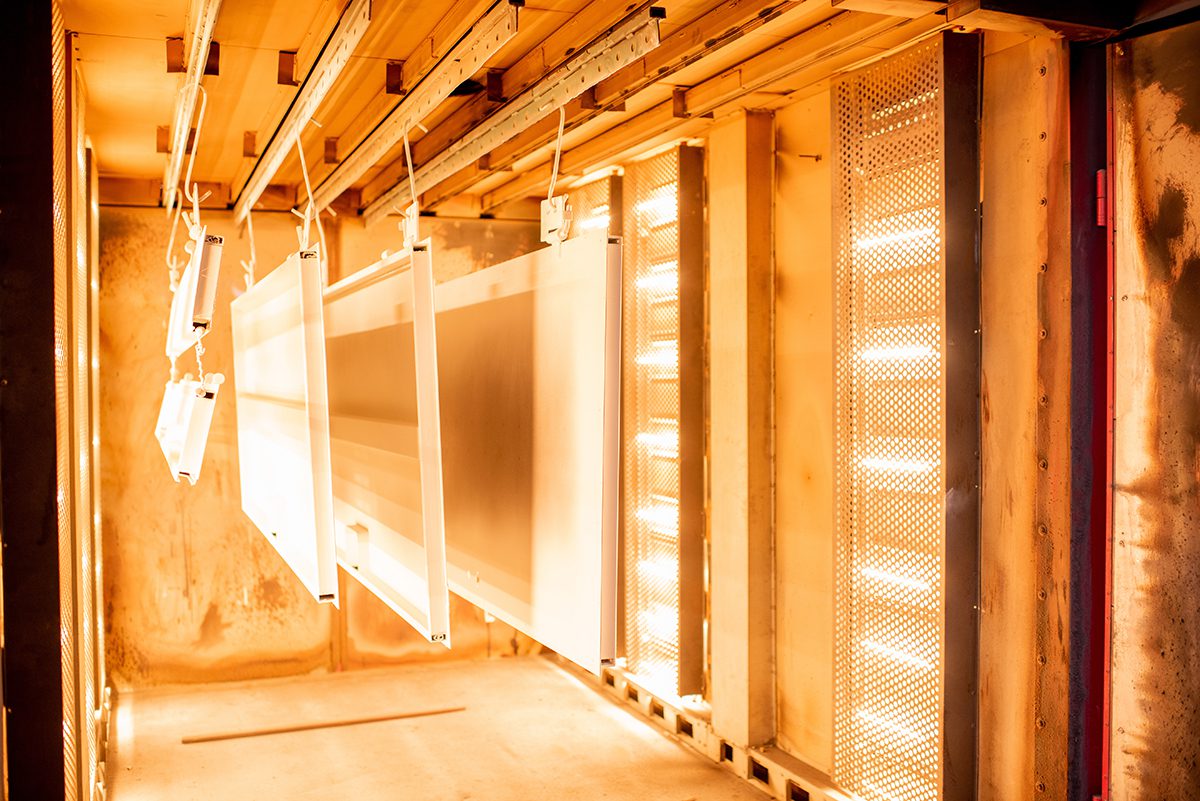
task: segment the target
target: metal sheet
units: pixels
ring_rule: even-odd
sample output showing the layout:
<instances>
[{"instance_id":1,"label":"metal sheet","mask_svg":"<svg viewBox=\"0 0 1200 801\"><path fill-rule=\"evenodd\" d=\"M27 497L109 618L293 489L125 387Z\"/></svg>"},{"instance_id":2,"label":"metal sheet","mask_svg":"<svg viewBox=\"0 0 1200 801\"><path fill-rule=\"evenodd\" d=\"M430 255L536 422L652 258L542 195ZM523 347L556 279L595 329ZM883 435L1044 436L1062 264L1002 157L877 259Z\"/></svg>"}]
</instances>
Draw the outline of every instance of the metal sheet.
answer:
<instances>
[{"instance_id":1,"label":"metal sheet","mask_svg":"<svg viewBox=\"0 0 1200 801\"><path fill-rule=\"evenodd\" d=\"M543 249L439 286L437 299L446 489L448 577L456 592L593 673L615 657L616 587L619 463L620 245L603 231L593 231L558 246Z\"/></svg>"},{"instance_id":2,"label":"metal sheet","mask_svg":"<svg viewBox=\"0 0 1200 801\"><path fill-rule=\"evenodd\" d=\"M450 647L449 602L446 575L437 348L433 301L432 253L427 240L411 251L397 253L329 288L325 296L333 489L339 563L426 637Z\"/></svg>"},{"instance_id":3,"label":"metal sheet","mask_svg":"<svg viewBox=\"0 0 1200 801\"><path fill-rule=\"evenodd\" d=\"M338 601L331 478L320 260L317 251L303 251L293 255L231 304L231 313L242 508L315 597L321 601Z\"/></svg>"}]
</instances>

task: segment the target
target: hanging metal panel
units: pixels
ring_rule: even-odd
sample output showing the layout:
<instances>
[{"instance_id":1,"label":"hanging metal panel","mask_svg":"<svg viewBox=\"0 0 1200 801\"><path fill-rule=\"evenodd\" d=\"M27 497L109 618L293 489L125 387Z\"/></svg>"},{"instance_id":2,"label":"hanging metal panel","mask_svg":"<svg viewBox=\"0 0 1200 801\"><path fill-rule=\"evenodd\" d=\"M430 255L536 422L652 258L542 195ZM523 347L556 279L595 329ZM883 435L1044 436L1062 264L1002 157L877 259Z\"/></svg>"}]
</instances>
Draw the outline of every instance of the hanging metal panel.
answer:
<instances>
[{"instance_id":1,"label":"hanging metal panel","mask_svg":"<svg viewBox=\"0 0 1200 801\"><path fill-rule=\"evenodd\" d=\"M971 797L974 772L974 609L977 601L978 385L977 151L978 43L974 36L942 36L839 80L834 89L836 317L836 462L835 779L866 801L925 801Z\"/></svg>"},{"instance_id":2,"label":"hanging metal panel","mask_svg":"<svg viewBox=\"0 0 1200 801\"><path fill-rule=\"evenodd\" d=\"M703 152L700 148L680 147L627 167L625 179L625 223L623 369L623 500L625 643L628 670L657 691L673 695L701 694L704 680L704 502Z\"/></svg>"},{"instance_id":3,"label":"hanging metal panel","mask_svg":"<svg viewBox=\"0 0 1200 801\"><path fill-rule=\"evenodd\" d=\"M231 303L240 482L243 510L268 539L316 599L337 603L337 579L330 460L320 256L314 249L296 253Z\"/></svg>"},{"instance_id":4,"label":"hanging metal panel","mask_svg":"<svg viewBox=\"0 0 1200 801\"><path fill-rule=\"evenodd\" d=\"M598 230L444 283L438 287L438 345L445 468L448 577L454 591L595 674L615 658L617 533L619 512L620 314L620 244Z\"/></svg>"},{"instance_id":5,"label":"hanging metal panel","mask_svg":"<svg viewBox=\"0 0 1200 801\"><path fill-rule=\"evenodd\" d=\"M428 240L411 250L393 254L327 289L325 299L333 489L339 564L430 640L450 646L449 607L446 571L440 416L432 257Z\"/></svg>"}]
</instances>

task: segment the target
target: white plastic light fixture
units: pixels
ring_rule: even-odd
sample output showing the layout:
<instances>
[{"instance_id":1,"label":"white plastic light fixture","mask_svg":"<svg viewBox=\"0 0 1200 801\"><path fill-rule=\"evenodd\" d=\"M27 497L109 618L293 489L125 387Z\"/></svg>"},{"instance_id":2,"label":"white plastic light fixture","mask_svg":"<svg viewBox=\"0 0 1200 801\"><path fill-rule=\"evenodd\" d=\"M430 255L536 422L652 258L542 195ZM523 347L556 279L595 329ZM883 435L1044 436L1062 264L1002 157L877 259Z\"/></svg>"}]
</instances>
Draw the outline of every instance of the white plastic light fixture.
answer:
<instances>
[{"instance_id":1,"label":"white plastic light fixture","mask_svg":"<svg viewBox=\"0 0 1200 801\"><path fill-rule=\"evenodd\" d=\"M185 479L193 486L198 480L215 405L215 397L225 377L220 374L208 374L201 382L187 377L180 381L171 381L166 384L155 434L176 482Z\"/></svg>"},{"instance_id":2,"label":"white plastic light fixture","mask_svg":"<svg viewBox=\"0 0 1200 801\"><path fill-rule=\"evenodd\" d=\"M223 248L223 237L209 234L202 227L189 244L191 250L189 262L174 293L169 321L166 354L170 359L175 360L198 342L208 332L212 319Z\"/></svg>"}]
</instances>

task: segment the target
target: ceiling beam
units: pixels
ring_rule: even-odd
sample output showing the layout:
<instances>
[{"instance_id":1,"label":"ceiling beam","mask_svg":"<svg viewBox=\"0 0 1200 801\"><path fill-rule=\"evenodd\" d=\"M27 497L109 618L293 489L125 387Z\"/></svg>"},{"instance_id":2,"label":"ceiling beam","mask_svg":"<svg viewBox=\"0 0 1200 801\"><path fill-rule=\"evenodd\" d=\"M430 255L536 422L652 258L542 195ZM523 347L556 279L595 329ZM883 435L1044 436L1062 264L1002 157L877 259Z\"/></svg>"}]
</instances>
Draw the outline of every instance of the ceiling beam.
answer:
<instances>
[{"instance_id":1,"label":"ceiling beam","mask_svg":"<svg viewBox=\"0 0 1200 801\"><path fill-rule=\"evenodd\" d=\"M255 166L237 199L234 211L234 224L241 225L283 163L328 92L341 73L371 22L371 0L351 0L327 40L316 62L310 70L287 112Z\"/></svg>"},{"instance_id":2,"label":"ceiling beam","mask_svg":"<svg viewBox=\"0 0 1200 801\"><path fill-rule=\"evenodd\" d=\"M682 111L690 117L710 113L740 96L762 89L810 66L829 62L839 55L858 47L866 40L910 24L910 19L864 13L844 12L685 91L682 96ZM931 14L938 26L944 25L944 18Z\"/></svg>"},{"instance_id":3,"label":"ceiling beam","mask_svg":"<svg viewBox=\"0 0 1200 801\"><path fill-rule=\"evenodd\" d=\"M367 224L386 215L394 207L403 207L413 201L412 192L420 193L470 165L550 112L566 105L585 90L657 47L660 41L659 29L660 9L647 3L590 43L570 56L568 60L498 110L486 120L420 168L409 181L401 181L370 203L363 213Z\"/></svg>"},{"instance_id":4,"label":"ceiling beam","mask_svg":"<svg viewBox=\"0 0 1200 801\"><path fill-rule=\"evenodd\" d=\"M566 131L572 130L620 104L647 87L716 52L765 24L810 5L803 2L780 2L776 0L727 1L718 4L695 20L671 34L653 51L598 84L590 97L591 105L574 102L568 107ZM422 203L429 208L471 188L493 171L507 169L520 159L553 142L557 133L557 115L550 114L489 154L488 169L481 170L474 164L423 194ZM365 187L364 198L369 201L377 191L373 181ZM414 151L414 160L420 165L428 156ZM447 134L451 141L462 135L458 130Z\"/></svg>"},{"instance_id":5,"label":"ceiling beam","mask_svg":"<svg viewBox=\"0 0 1200 801\"><path fill-rule=\"evenodd\" d=\"M507 99L515 98L568 58L578 47L580 42L593 39L597 31L604 31L619 23L626 13L624 5L605 3L589 3L500 75L500 94ZM413 142L411 147L414 164L424 164L467 133L500 107L481 93L453 112L432 130ZM368 204L407 176L406 162L402 154L385 167L364 187L363 198Z\"/></svg>"},{"instance_id":6,"label":"ceiling beam","mask_svg":"<svg viewBox=\"0 0 1200 801\"><path fill-rule=\"evenodd\" d=\"M703 119L703 115L735 103L753 107L755 92L795 79L786 89L792 92L882 56L887 52L947 27L945 19L936 13L916 20L844 12L685 91L682 99L689 116L681 120L676 115L678 98L674 98L563 153L559 175L578 177L611 166L625 153L653 146L661 137L688 138L704 128L684 124ZM551 167L548 161L535 168L526 169L506 183L482 195L481 206L485 211L516 199L538 194L549 180Z\"/></svg>"}]
</instances>

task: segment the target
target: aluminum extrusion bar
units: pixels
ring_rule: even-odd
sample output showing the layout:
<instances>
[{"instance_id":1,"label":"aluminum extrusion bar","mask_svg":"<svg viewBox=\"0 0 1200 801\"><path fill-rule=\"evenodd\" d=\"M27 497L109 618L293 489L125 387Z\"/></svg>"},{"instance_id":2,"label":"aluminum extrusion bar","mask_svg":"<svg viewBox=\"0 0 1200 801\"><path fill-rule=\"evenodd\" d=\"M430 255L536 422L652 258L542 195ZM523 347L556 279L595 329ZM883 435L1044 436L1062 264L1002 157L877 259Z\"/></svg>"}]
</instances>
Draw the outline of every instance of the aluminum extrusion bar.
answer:
<instances>
[{"instance_id":1,"label":"aluminum extrusion bar","mask_svg":"<svg viewBox=\"0 0 1200 801\"><path fill-rule=\"evenodd\" d=\"M371 20L371 0L353 0L342 15L263 154L258 161L238 197L234 212L234 223L240 225L278 171L293 146L339 76L368 28Z\"/></svg>"},{"instance_id":2,"label":"aluminum extrusion bar","mask_svg":"<svg viewBox=\"0 0 1200 801\"><path fill-rule=\"evenodd\" d=\"M648 6L634 12L518 97L500 109L456 143L431 160L429 164L416 172L415 180L417 193L435 186L593 86L656 48L660 42L659 21L662 15L658 7ZM392 207L405 207L412 199L408 180L406 176L370 204L363 213L367 225L387 214Z\"/></svg>"},{"instance_id":3,"label":"aluminum extrusion bar","mask_svg":"<svg viewBox=\"0 0 1200 801\"><path fill-rule=\"evenodd\" d=\"M324 209L372 167L411 130L448 98L454 89L477 72L516 34L518 22L518 6L506 0L501 0L462 38L388 115L364 141L360 143L315 190L314 201L318 209Z\"/></svg>"},{"instance_id":4,"label":"aluminum extrusion bar","mask_svg":"<svg viewBox=\"0 0 1200 801\"><path fill-rule=\"evenodd\" d=\"M164 204L169 215L172 211L176 198L175 189L179 179L190 132L190 122L195 112L196 92L185 92L176 105L172 133L171 145L163 180ZM215 24L221 5L221 0L201 0L201 9L196 27L193 31L192 44L184 85L199 86L207 60Z\"/></svg>"}]
</instances>

